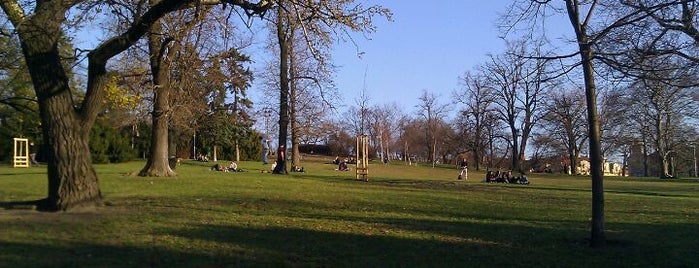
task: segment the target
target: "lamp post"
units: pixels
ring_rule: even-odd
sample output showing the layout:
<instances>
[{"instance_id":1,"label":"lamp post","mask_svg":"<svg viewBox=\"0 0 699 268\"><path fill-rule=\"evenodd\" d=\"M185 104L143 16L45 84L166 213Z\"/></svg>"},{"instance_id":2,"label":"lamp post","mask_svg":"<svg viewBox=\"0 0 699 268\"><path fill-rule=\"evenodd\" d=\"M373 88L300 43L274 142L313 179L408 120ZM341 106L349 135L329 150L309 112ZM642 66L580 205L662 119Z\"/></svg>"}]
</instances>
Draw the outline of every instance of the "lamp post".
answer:
<instances>
[{"instance_id":1,"label":"lamp post","mask_svg":"<svg viewBox=\"0 0 699 268\"><path fill-rule=\"evenodd\" d=\"M268 121L272 114L272 110L269 108L267 107L262 110L263 115L265 118L265 135L267 139L269 136L269 132Z\"/></svg>"}]
</instances>

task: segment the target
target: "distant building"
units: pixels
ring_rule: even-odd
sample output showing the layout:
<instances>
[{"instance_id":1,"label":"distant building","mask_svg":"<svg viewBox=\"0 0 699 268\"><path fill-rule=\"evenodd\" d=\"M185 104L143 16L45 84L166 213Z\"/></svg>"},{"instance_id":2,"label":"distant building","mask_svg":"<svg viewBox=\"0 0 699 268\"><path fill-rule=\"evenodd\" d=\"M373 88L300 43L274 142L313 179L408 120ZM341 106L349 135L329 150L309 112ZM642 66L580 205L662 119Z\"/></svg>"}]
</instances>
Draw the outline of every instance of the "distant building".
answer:
<instances>
[{"instance_id":1,"label":"distant building","mask_svg":"<svg viewBox=\"0 0 699 268\"><path fill-rule=\"evenodd\" d=\"M605 160L602 165L603 173L606 176L622 176L623 174L622 169L622 165L618 163L614 162L608 162ZM577 173L575 174L582 175L590 175L591 165L589 158L585 157L580 157L579 163L577 169Z\"/></svg>"},{"instance_id":2,"label":"distant building","mask_svg":"<svg viewBox=\"0 0 699 268\"><path fill-rule=\"evenodd\" d=\"M654 152L644 155L643 146L643 142L637 142L631 145L630 154L628 158L628 175L636 177L652 176L656 176L662 173L658 169L659 164L657 153Z\"/></svg>"},{"instance_id":3,"label":"distant building","mask_svg":"<svg viewBox=\"0 0 699 268\"><path fill-rule=\"evenodd\" d=\"M622 176L622 165L618 163L612 162L605 162L603 166L604 168L604 175L607 176Z\"/></svg>"}]
</instances>

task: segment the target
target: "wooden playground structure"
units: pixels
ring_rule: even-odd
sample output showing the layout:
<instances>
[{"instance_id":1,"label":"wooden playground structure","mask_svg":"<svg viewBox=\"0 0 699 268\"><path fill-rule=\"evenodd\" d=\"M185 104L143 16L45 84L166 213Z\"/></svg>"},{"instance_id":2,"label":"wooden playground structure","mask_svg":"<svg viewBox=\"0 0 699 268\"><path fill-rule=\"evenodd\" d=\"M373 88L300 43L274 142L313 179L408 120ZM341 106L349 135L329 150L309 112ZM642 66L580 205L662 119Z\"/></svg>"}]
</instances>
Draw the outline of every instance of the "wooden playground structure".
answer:
<instances>
[{"instance_id":1,"label":"wooden playground structure","mask_svg":"<svg viewBox=\"0 0 699 268\"><path fill-rule=\"evenodd\" d=\"M29 167L30 163L29 152L29 140L25 138L14 138L13 159L13 167Z\"/></svg>"},{"instance_id":2,"label":"wooden playground structure","mask_svg":"<svg viewBox=\"0 0 699 268\"><path fill-rule=\"evenodd\" d=\"M360 175L363 181L368 182L369 178L368 179L369 170L368 157L369 153L368 148L368 135L361 135L356 137L356 145L355 149L356 155L356 180L360 180Z\"/></svg>"}]
</instances>

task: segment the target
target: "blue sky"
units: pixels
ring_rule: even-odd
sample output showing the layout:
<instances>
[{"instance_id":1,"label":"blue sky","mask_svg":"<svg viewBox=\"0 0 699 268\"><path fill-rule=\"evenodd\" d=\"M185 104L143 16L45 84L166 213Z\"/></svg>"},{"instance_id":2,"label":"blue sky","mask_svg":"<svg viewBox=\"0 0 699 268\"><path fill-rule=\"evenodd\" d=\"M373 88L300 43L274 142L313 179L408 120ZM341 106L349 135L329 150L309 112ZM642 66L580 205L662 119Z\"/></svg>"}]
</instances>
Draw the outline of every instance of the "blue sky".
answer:
<instances>
[{"instance_id":1,"label":"blue sky","mask_svg":"<svg viewBox=\"0 0 699 268\"><path fill-rule=\"evenodd\" d=\"M335 77L338 89L344 92L344 102L349 105L354 105L365 83L364 78L366 73L366 88L372 104L380 104L394 102L403 108L403 112L409 112L414 110L424 89L437 95L442 103L449 103L453 91L459 88L458 79L464 72L485 61L488 53L500 53L504 48L504 42L495 26L499 14L503 12L511 1L466 1L458 0L425 2L418 4L412 1L396 0L376 1L394 12L394 22L389 22L384 19L376 19L378 30L370 36L371 40L356 36L359 51L364 52L361 58L357 58L357 48L350 43L342 43L335 46L334 63L340 67Z\"/></svg>"}]
</instances>

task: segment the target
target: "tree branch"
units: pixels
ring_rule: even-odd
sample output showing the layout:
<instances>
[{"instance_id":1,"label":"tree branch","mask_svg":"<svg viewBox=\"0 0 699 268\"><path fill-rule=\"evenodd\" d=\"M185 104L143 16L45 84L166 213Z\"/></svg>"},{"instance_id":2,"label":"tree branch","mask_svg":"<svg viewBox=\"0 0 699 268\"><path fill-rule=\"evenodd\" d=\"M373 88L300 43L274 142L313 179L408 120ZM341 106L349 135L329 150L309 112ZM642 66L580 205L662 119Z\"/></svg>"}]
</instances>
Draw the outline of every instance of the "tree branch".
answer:
<instances>
[{"instance_id":1,"label":"tree branch","mask_svg":"<svg viewBox=\"0 0 699 268\"><path fill-rule=\"evenodd\" d=\"M21 6L17 1L13 0L0 0L0 6L8 17L12 24L16 27L23 22L26 17L25 12Z\"/></svg>"},{"instance_id":2,"label":"tree branch","mask_svg":"<svg viewBox=\"0 0 699 268\"><path fill-rule=\"evenodd\" d=\"M103 91L100 87L101 80L106 74L106 64L108 60L127 49L139 40L150 28L155 22L167 13L192 5L195 1L183 0L162 0L150 8L139 18L132 24L130 28L120 35L107 40L101 44L95 49L88 54L88 82L86 96L80 111L84 122L93 122L101 105L101 100L103 96ZM257 14L262 15L271 7L273 3L263 0L255 4L244 0L222 0L220 1L205 1L210 4L219 3L226 3L243 8L250 17Z\"/></svg>"}]
</instances>

